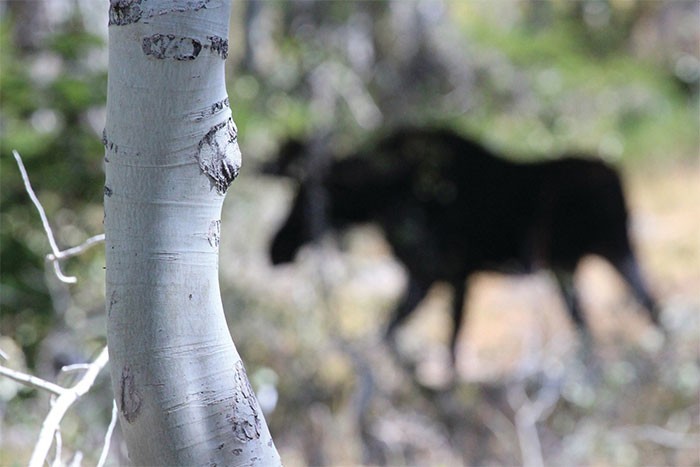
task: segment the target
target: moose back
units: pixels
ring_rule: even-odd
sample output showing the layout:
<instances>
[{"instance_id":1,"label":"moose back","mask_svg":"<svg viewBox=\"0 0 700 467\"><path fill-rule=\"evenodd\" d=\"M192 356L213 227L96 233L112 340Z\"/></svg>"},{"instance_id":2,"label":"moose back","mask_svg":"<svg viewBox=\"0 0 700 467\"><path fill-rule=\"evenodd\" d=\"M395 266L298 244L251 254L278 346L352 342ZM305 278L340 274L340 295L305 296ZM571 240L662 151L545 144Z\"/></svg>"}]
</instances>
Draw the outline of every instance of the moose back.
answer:
<instances>
[{"instance_id":1,"label":"moose back","mask_svg":"<svg viewBox=\"0 0 700 467\"><path fill-rule=\"evenodd\" d=\"M641 274L628 234L628 214L620 179L616 171L601 160L586 157L570 156L533 163L516 163L495 155L488 149L449 130L404 128L355 153L342 156L331 154L309 157L317 147L296 141L285 143L275 161L267 166L265 172L295 177L299 185L290 213L272 241L270 255L274 265L292 261L301 246L314 240L328 230L341 230L357 223L375 223L381 228L396 257L407 270L408 284L404 294L392 312L386 335L391 338L396 328L417 307L435 281L448 282L453 288L451 351L454 362L456 340L463 318L467 279L473 272L489 270L510 273L527 273L540 269L550 269L556 279L573 322L583 331L587 328L573 281L574 272L582 257L591 254L606 258L622 276L653 322L658 324L657 308Z\"/></svg>"}]
</instances>

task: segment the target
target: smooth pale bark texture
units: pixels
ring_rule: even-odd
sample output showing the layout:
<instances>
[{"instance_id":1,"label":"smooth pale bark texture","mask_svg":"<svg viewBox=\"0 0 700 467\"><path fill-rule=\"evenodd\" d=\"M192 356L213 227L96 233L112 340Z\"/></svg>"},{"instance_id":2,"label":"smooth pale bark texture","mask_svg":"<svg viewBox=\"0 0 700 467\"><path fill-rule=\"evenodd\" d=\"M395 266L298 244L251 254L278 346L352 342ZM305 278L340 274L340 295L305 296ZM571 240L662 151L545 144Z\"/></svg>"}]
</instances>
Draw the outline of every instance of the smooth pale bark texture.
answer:
<instances>
[{"instance_id":1,"label":"smooth pale bark texture","mask_svg":"<svg viewBox=\"0 0 700 467\"><path fill-rule=\"evenodd\" d=\"M132 462L139 465L277 465L281 464L262 413L227 328L218 286L218 252L221 209L225 193L240 167L240 154L224 82L224 62L228 52L229 0L110 0L107 122L104 135L106 179L105 200L108 336L112 380L121 425Z\"/></svg>"}]
</instances>

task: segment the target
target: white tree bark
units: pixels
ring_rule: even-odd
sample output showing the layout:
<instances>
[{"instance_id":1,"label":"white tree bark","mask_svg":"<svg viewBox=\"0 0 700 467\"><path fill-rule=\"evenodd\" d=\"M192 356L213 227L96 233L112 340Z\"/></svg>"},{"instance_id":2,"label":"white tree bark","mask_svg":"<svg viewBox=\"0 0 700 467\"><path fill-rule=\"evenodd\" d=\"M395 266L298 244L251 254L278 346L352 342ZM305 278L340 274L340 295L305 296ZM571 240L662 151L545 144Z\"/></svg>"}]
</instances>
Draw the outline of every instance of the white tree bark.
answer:
<instances>
[{"instance_id":1,"label":"white tree bark","mask_svg":"<svg viewBox=\"0 0 700 467\"><path fill-rule=\"evenodd\" d=\"M240 154L224 82L224 63L227 53L230 0L110 0L107 122L104 135L106 180L105 189L105 213L108 333L112 380L121 425L132 462L141 465L280 465L280 461L263 416L227 328L218 286L218 252L221 209L225 192L239 170Z\"/></svg>"}]
</instances>

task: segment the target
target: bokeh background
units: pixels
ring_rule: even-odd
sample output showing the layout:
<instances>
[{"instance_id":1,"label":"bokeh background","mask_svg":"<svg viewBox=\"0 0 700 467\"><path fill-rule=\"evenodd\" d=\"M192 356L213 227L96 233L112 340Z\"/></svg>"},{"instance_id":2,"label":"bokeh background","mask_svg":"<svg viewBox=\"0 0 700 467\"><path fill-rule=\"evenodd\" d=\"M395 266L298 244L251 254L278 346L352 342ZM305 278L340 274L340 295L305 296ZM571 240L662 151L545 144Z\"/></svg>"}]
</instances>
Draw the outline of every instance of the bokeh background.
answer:
<instances>
[{"instance_id":1,"label":"bokeh background","mask_svg":"<svg viewBox=\"0 0 700 467\"><path fill-rule=\"evenodd\" d=\"M286 465L700 465L700 2L678 0L543 0L269 1L250 0L234 2L228 62L228 91L244 157L243 172L230 190L224 207L220 264L223 299L230 327ZM437 286L400 332L398 346L410 365L398 365L380 339L384 324L404 285L404 274L376 227L362 226L302 250L294 264L273 269L267 255L268 242L286 215L296 185L290 180L260 175L257 170L287 138L323 138L340 152L348 152L390 128L406 124L450 127L516 160L551 158L565 150L582 150L612 161L622 172L632 214L631 229L644 270L661 304L666 336L651 327L608 264L594 258L585 261L576 277L594 336L594 356L582 356L580 343L548 273L517 278L483 273L470 280L468 315L460 340L456 376L448 372L449 289ZM49 246L10 152L19 150L62 247L73 246L102 231L103 155L101 136L105 118L107 2L90 0L2 0L0 12L0 348L8 358L1 364L66 384L74 376L60 372L60 365L90 360L105 342L103 253L99 246L65 263L65 271L78 277L78 285L61 285L44 265ZM25 465L48 407L48 396L0 377L0 465ZM65 462L80 451L86 463L96 462L112 406L107 372L62 423ZM126 453L117 432L108 465L124 465Z\"/></svg>"}]
</instances>

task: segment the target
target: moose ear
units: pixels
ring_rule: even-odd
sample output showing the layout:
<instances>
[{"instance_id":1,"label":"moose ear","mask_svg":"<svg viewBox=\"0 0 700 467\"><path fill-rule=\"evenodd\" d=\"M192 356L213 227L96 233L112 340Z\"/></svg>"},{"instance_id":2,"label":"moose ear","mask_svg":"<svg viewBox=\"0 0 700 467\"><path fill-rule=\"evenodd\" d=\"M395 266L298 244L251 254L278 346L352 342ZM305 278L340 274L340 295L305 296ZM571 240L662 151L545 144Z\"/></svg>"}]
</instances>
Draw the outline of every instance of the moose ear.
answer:
<instances>
[{"instance_id":1,"label":"moose ear","mask_svg":"<svg viewBox=\"0 0 700 467\"><path fill-rule=\"evenodd\" d=\"M302 179L304 170L303 166L305 161L303 161L306 151L306 145L299 140L295 139L289 139L281 145L276 156L272 160L265 163L260 167L260 172L267 175L286 176L298 179Z\"/></svg>"}]
</instances>

